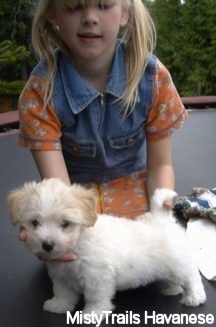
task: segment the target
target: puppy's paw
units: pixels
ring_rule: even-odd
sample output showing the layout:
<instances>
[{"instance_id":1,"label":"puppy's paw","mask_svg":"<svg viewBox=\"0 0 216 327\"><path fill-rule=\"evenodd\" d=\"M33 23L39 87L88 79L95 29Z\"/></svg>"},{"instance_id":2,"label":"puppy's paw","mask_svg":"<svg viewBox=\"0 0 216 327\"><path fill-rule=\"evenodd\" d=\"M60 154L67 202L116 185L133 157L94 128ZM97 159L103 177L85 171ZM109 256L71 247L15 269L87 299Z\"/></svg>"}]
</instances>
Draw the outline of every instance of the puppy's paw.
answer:
<instances>
[{"instance_id":1,"label":"puppy's paw","mask_svg":"<svg viewBox=\"0 0 216 327\"><path fill-rule=\"evenodd\" d=\"M204 290L200 290L199 292L194 292L190 294L183 295L181 301L180 299L180 303L186 305L186 306L190 306L194 307L198 306L206 301L206 295Z\"/></svg>"},{"instance_id":2,"label":"puppy's paw","mask_svg":"<svg viewBox=\"0 0 216 327\"><path fill-rule=\"evenodd\" d=\"M106 305L99 305L101 304L96 305L96 304L93 305L89 304L85 305L84 309L83 310L83 314L92 314L96 315L102 320L103 320L111 314L113 309L114 309L114 305L111 303L110 303Z\"/></svg>"},{"instance_id":3,"label":"puppy's paw","mask_svg":"<svg viewBox=\"0 0 216 327\"><path fill-rule=\"evenodd\" d=\"M66 301L63 299L59 299L55 297L52 297L54 298L48 300L44 302L43 308L45 311L49 311L49 312L61 314L61 313L65 313L68 311L72 311L74 308L74 306L70 303Z\"/></svg>"},{"instance_id":4,"label":"puppy's paw","mask_svg":"<svg viewBox=\"0 0 216 327\"><path fill-rule=\"evenodd\" d=\"M175 285L169 284L165 286L164 286L161 291L161 295L162 294L166 296L173 296L178 295L183 293L183 290L181 286L179 285Z\"/></svg>"}]
</instances>

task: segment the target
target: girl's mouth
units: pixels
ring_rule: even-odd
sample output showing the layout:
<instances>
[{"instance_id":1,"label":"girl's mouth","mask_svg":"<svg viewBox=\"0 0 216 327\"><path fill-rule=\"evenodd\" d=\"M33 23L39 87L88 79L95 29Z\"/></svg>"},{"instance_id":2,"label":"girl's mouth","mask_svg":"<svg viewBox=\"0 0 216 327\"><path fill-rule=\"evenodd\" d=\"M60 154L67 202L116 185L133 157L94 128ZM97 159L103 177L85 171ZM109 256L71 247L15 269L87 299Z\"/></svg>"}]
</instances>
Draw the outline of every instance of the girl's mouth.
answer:
<instances>
[{"instance_id":1,"label":"girl's mouth","mask_svg":"<svg viewBox=\"0 0 216 327\"><path fill-rule=\"evenodd\" d=\"M101 35L90 33L87 33L83 34L78 34L78 38L82 40L87 42L91 42L97 40L101 38Z\"/></svg>"}]
</instances>

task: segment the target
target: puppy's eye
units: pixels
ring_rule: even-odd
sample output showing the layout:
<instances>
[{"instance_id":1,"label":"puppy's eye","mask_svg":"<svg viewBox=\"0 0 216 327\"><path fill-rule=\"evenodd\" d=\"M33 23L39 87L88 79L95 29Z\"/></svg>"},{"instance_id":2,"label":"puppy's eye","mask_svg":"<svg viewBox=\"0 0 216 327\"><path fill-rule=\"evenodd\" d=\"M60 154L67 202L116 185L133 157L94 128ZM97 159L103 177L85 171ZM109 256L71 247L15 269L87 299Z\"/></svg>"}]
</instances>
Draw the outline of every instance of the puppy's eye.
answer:
<instances>
[{"instance_id":1,"label":"puppy's eye","mask_svg":"<svg viewBox=\"0 0 216 327\"><path fill-rule=\"evenodd\" d=\"M65 220L61 223L61 227L64 229L68 228L70 226L70 222L66 220Z\"/></svg>"},{"instance_id":2,"label":"puppy's eye","mask_svg":"<svg viewBox=\"0 0 216 327\"><path fill-rule=\"evenodd\" d=\"M36 228L39 226L40 226L40 223L39 222L36 218L31 221L33 222L31 222L33 227Z\"/></svg>"}]
</instances>

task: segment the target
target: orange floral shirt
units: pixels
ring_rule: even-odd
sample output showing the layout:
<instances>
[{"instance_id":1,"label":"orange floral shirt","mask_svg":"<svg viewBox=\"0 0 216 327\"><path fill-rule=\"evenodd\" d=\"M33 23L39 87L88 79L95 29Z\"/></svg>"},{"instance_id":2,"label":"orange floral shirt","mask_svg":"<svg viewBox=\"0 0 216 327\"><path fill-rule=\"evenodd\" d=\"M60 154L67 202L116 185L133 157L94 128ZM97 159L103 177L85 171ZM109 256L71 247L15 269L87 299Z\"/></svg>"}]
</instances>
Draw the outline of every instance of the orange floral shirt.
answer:
<instances>
[{"instance_id":1,"label":"orange floral shirt","mask_svg":"<svg viewBox=\"0 0 216 327\"><path fill-rule=\"evenodd\" d=\"M43 108L43 88L46 82L41 77L35 76L31 76L24 89L20 97L19 102L20 133L18 141L18 144L33 150L49 151L50 150L61 150L61 123L55 112L55 108L50 104ZM179 128L183 122L187 119L188 115L176 90L169 73L164 65L158 59L157 61L154 83L155 88L154 101L153 107L149 110L148 117L145 127L147 141L158 141L170 135L174 130ZM107 183L97 184L88 184L88 186L93 187L96 191L98 195L98 211L101 213L111 213L119 216L134 217L148 210L148 200L146 188L146 171L141 171L130 175Z\"/></svg>"}]
</instances>

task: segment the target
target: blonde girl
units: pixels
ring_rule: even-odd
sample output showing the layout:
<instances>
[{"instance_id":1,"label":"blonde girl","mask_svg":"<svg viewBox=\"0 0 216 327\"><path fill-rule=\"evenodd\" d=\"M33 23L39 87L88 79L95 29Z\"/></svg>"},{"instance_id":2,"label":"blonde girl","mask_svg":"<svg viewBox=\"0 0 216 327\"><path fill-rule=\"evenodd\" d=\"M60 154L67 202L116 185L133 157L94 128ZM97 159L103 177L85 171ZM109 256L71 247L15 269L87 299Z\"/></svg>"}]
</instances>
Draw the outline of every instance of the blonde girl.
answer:
<instances>
[{"instance_id":1,"label":"blonde girl","mask_svg":"<svg viewBox=\"0 0 216 327\"><path fill-rule=\"evenodd\" d=\"M174 188L174 176L171 155L171 133L185 121L187 115L168 71L153 53L155 42L155 28L148 11L141 0L39 0L36 7L32 30L32 38L33 46L39 62L32 72L19 100L20 127L19 144L30 149L42 178L58 177L66 183L81 183L96 190L98 197L98 211L132 218L148 210L149 199L156 188L161 187ZM27 236L23 229L19 238L25 240ZM170 209L171 203L163 204Z\"/></svg>"}]
</instances>

